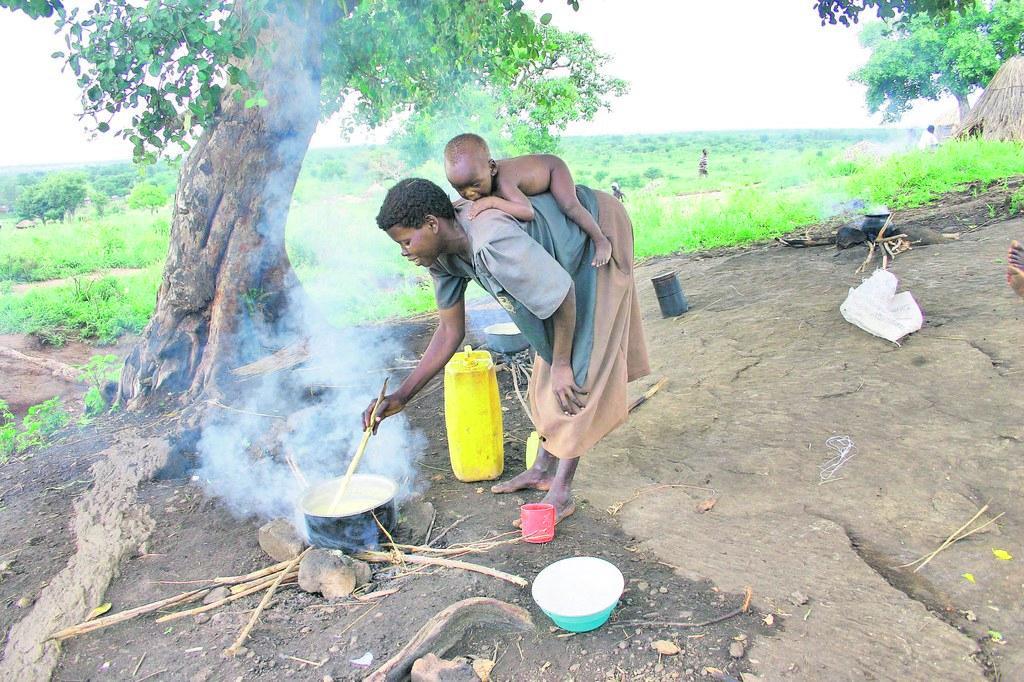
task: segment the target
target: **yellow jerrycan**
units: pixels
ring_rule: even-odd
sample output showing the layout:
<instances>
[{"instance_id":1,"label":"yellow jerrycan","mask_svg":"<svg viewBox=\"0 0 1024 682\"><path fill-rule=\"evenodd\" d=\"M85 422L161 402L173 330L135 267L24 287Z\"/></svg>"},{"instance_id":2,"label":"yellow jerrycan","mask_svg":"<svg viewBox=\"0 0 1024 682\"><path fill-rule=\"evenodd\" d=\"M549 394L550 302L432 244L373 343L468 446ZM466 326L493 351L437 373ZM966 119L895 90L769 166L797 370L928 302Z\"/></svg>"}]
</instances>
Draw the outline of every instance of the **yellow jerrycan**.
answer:
<instances>
[{"instance_id":1,"label":"yellow jerrycan","mask_svg":"<svg viewBox=\"0 0 1024 682\"><path fill-rule=\"evenodd\" d=\"M463 482L471 482L496 479L502 474L504 464L503 441L503 419L497 383L496 370L490 353L486 351L475 351L467 345L463 352L457 352L445 366L444 387L444 409L451 466L456 478Z\"/></svg>"}]
</instances>

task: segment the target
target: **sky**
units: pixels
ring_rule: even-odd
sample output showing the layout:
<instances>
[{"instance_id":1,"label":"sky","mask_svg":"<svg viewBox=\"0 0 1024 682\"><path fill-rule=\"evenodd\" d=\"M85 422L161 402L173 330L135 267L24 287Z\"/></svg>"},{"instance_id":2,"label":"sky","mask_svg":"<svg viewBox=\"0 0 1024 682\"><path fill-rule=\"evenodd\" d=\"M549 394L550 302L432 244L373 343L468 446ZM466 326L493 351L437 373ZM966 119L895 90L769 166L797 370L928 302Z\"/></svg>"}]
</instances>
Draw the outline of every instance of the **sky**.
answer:
<instances>
[{"instance_id":1,"label":"sky","mask_svg":"<svg viewBox=\"0 0 1024 682\"><path fill-rule=\"evenodd\" d=\"M874 127L881 119L866 112L863 86L850 82L847 75L866 61L869 53L858 45L856 28L821 26L810 0L707 2L681 2L677 0L582 0L580 12L573 12L563 0L529 0L526 7L553 14L559 28L590 33L597 48L613 57L607 72L630 82L630 94L613 101L612 111L600 113L593 121L572 124L569 135L617 134L736 129ZM0 166L72 163L130 159L130 145L109 135L91 136L76 116L80 109L80 95L72 74L48 55L64 46L47 20L32 21L23 15L0 9ZM902 126L923 127L954 105L950 101L921 103L900 122ZM312 143L315 148L343 144L337 125L329 121L319 127ZM382 135L361 134L351 142L381 141Z\"/></svg>"}]
</instances>

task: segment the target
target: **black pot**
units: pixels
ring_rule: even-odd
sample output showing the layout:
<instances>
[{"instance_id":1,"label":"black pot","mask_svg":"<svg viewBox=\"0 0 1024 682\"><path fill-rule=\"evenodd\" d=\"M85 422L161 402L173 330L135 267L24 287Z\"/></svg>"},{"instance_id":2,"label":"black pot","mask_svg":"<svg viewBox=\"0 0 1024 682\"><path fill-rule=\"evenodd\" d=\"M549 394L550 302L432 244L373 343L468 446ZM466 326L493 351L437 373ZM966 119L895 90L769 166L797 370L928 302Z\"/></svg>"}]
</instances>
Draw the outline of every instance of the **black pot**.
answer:
<instances>
[{"instance_id":1,"label":"black pot","mask_svg":"<svg viewBox=\"0 0 1024 682\"><path fill-rule=\"evenodd\" d=\"M385 477L373 474L354 474L346 493L346 499L359 499L364 503L343 514L329 514L329 508L344 477L327 480L312 486L302 498L301 504L309 540L313 546L329 549L338 549L348 552L377 549L386 537L381 527L392 533L397 523L397 507L394 499L398 490L397 483Z\"/></svg>"}]
</instances>

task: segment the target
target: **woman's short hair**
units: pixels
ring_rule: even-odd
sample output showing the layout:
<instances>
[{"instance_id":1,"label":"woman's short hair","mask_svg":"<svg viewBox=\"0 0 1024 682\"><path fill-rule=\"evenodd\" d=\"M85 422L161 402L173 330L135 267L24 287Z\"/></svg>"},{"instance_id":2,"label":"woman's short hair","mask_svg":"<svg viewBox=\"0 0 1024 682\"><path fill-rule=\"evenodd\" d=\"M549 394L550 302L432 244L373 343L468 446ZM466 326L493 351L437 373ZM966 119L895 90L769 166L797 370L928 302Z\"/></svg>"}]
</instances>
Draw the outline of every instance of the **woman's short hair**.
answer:
<instances>
[{"instance_id":1,"label":"woman's short hair","mask_svg":"<svg viewBox=\"0 0 1024 682\"><path fill-rule=\"evenodd\" d=\"M400 181L388 191L376 219L378 227L385 231L396 226L419 228L424 224L429 214L440 218L455 219L455 212L452 203L446 192L430 180L419 178L408 178Z\"/></svg>"}]
</instances>

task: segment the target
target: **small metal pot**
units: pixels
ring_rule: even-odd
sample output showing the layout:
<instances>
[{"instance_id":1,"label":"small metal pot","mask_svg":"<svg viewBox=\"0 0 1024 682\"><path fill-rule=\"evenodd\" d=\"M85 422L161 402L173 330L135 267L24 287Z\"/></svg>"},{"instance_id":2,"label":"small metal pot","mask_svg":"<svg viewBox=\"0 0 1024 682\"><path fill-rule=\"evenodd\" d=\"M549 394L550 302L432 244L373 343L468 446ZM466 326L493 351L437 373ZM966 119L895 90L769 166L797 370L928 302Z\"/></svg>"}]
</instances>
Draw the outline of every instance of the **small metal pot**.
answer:
<instances>
[{"instance_id":1,"label":"small metal pot","mask_svg":"<svg viewBox=\"0 0 1024 682\"><path fill-rule=\"evenodd\" d=\"M365 502L347 513L341 514L331 514L329 508L344 477L326 480L312 486L302 498L301 503L310 544L327 549L338 549L349 552L378 548L384 536L381 526L389 533L394 531L398 519L395 497L398 491L398 485L388 477L372 474L354 474L346 494L346 498L355 498Z\"/></svg>"},{"instance_id":2,"label":"small metal pot","mask_svg":"<svg viewBox=\"0 0 1024 682\"><path fill-rule=\"evenodd\" d=\"M508 322L488 326L484 329L488 348L494 351L507 354L512 354L524 350L529 346L529 342L514 323Z\"/></svg>"},{"instance_id":3,"label":"small metal pot","mask_svg":"<svg viewBox=\"0 0 1024 682\"><path fill-rule=\"evenodd\" d=\"M688 302L682 290L675 272L667 272L654 277L652 280L662 314L665 318L678 316L688 311Z\"/></svg>"}]
</instances>

